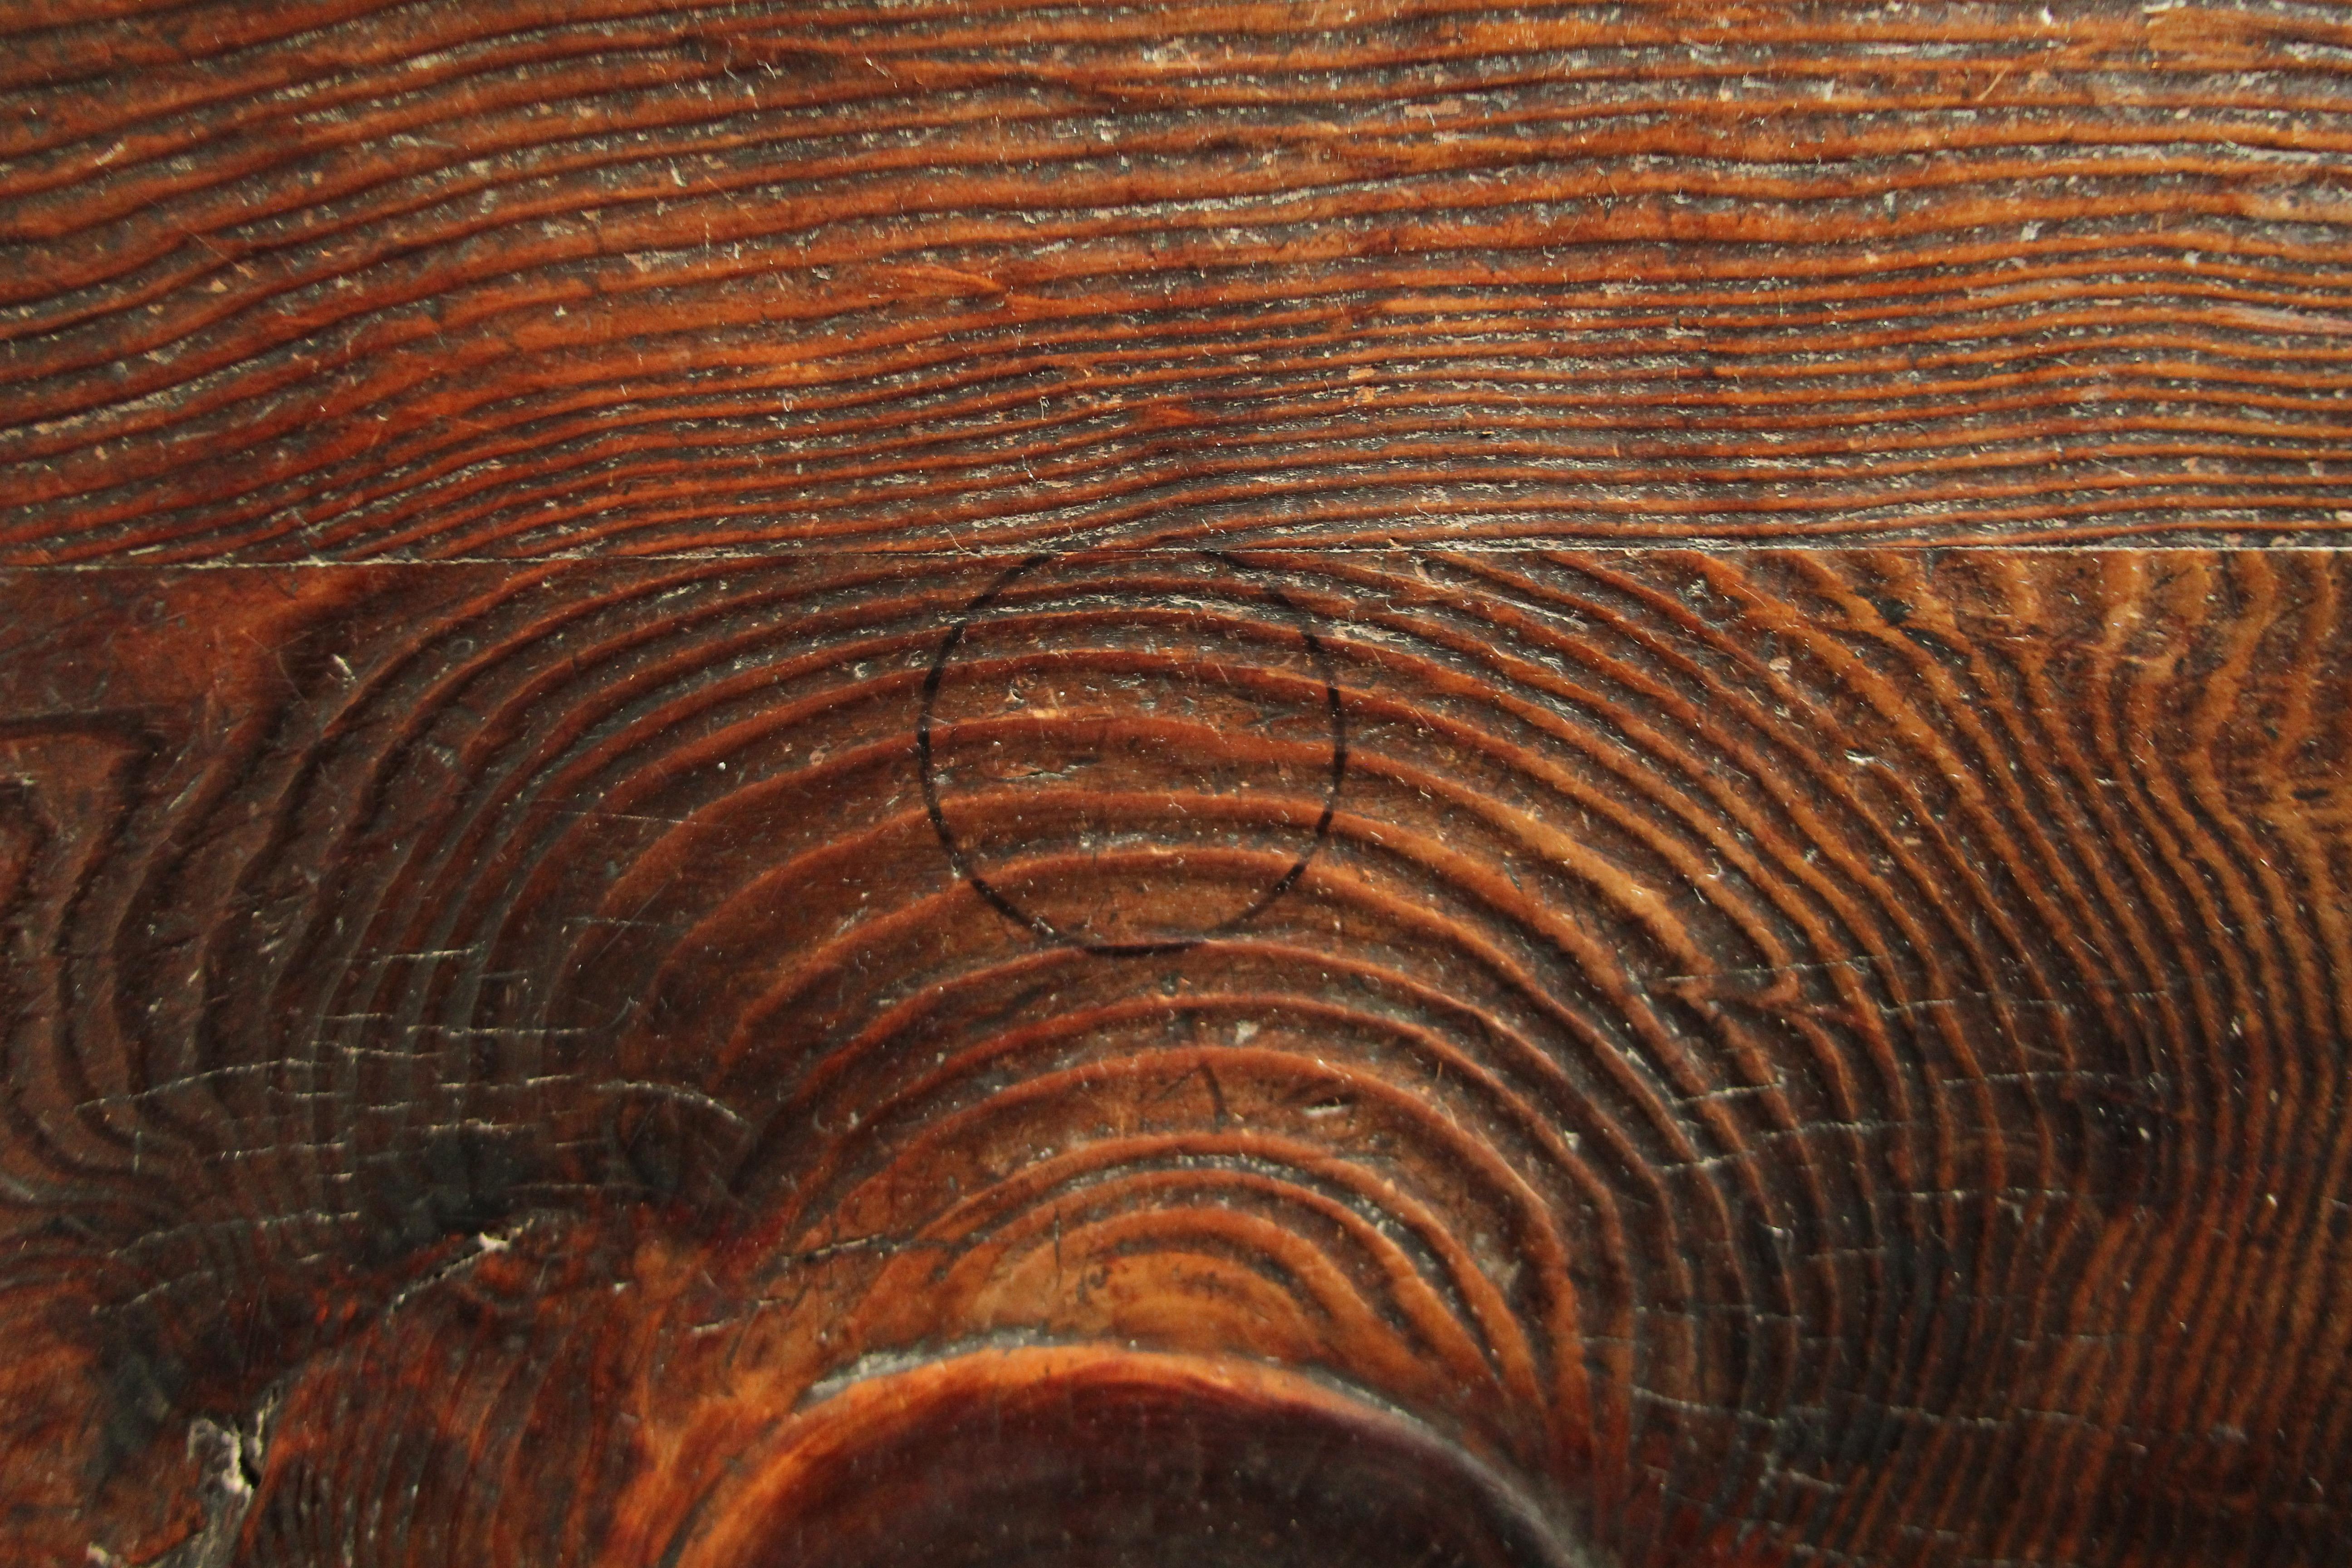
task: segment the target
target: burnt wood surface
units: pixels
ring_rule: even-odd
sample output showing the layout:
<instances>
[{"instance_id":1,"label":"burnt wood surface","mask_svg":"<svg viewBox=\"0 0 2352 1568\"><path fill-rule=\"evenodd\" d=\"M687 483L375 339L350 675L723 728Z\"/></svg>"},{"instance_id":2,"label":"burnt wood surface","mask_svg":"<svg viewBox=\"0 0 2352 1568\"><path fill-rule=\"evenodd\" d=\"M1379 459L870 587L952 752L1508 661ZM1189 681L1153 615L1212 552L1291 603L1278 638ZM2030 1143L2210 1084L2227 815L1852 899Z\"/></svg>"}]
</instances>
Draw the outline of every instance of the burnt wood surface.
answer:
<instances>
[{"instance_id":1,"label":"burnt wood surface","mask_svg":"<svg viewBox=\"0 0 2352 1568\"><path fill-rule=\"evenodd\" d=\"M1882 6L215 5L0 0L0 1562L131 1568L503 1565L1377 1568L2332 1568L2352 1559L2352 17L2321 5Z\"/></svg>"}]
</instances>

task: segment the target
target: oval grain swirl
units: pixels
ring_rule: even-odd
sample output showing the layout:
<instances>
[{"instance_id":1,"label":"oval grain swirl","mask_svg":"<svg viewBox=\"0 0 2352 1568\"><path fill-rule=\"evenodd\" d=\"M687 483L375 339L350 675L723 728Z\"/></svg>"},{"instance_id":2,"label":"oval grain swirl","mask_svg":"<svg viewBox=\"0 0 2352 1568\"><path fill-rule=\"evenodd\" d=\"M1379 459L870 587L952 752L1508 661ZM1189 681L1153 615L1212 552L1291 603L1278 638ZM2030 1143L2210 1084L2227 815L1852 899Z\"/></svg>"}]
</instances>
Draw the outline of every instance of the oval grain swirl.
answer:
<instances>
[{"instance_id":1,"label":"oval grain swirl","mask_svg":"<svg viewBox=\"0 0 2352 1568\"><path fill-rule=\"evenodd\" d=\"M1350 747L1327 841L1292 889L1239 929L1178 950L1111 958L1052 944L989 908L949 864L926 814L912 738L941 638L1003 565L835 558L194 574L84 580L87 594L173 595L234 658L150 661L215 691L216 726L176 696L103 726L9 739L31 784L0 825L48 823L12 917L50 930L61 990L13 1036L3 1310L110 1391L130 1467L201 1413L262 1453L235 1524L250 1562L721 1561L855 1390L994 1377L992 1356L1108 1356L1110 1379L1294 1378L1418 1422L1597 1562L2308 1563L2341 1536L2347 1336L2346 973L2342 570L2328 554L1301 552L1251 554L1245 571L1323 630ZM1024 875L1225 910L1281 873L1328 796L1312 767L1184 853L1118 829L1146 796L1042 791ZM1038 668L1158 616L1244 686L1297 628L1189 555L1094 558L1080 610L1041 590L1028 662ZM32 624L85 625L32 575L10 585ZM66 808L44 779L112 776L147 781ZM1092 849L1052 838L1060 813L1100 822Z\"/></svg>"},{"instance_id":2,"label":"oval grain swirl","mask_svg":"<svg viewBox=\"0 0 2352 1568\"><path fill-rule=\"evenodd\" d=\"M1444 3L1305 8L546 5L200 6L117 21L28 9L13 45L1 167L0 550L16 562L493 556L718 550L1545 540L2256 541L2334 535L2346 510L2345 28L2316 7L1600 8L1527 13Z\"/></svg>"},{"instance_id":3,"label":"oval grain swirl","mask_svg":"<svg viewBox=\"0 0 2352 1568\"><path fill-rule=\"evenodd\" d=\"M1244 563L1223 552L1204 552L1153 581L1130 558L1032 557L1000 575L952 624L925 679L914 741L925 808L951 865L995 910L1045 938L1104 956L1140 956L1237 932L1299 881L1329 832L1347 769L1346 725L1335 673L1313 624L1276 590L1254 583ZM1296 825L1294 858L1261 888L1192 929L1128 929L1127 919L1160 904L1199 907L1182 889L1105 884L1079 906L1055 908L1032 898L1019 864L992 852L1009 848L1026 860L1060 853L1146 859L1182 879L1191 855L1227 853L1241 826L1278 813L1319 777L1325 798L1311 824ZM1119 838L1108 845L1091 833L1105 815L1119 822ZM1228 657L1235 614L1246 628L1241 660ZM1288 621L1271 645L1259 639Z\"/></svg>"}]
</instances>

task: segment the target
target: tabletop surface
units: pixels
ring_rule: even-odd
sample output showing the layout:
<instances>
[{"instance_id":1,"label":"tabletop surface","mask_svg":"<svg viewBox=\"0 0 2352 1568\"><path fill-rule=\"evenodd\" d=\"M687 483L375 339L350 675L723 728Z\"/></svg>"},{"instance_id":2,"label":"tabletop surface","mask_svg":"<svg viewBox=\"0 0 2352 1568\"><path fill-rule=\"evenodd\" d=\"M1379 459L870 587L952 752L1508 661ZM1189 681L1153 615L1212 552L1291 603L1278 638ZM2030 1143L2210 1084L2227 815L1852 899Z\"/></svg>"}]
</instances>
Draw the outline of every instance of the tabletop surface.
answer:
<instances>
[{"instance_id":1,"label":"tabletop surface","mask_svg":"<svg viewBox=\"0 0 2352 1568\"><path fill-rule=\"evenodd\" d=\"M104 1568L438 1564L1465 1568L2317 1568L2352 1542L2352 19L2297 5L724 4L5 1L0 69L0 1558Z\"/></svg>"}]
</instances>

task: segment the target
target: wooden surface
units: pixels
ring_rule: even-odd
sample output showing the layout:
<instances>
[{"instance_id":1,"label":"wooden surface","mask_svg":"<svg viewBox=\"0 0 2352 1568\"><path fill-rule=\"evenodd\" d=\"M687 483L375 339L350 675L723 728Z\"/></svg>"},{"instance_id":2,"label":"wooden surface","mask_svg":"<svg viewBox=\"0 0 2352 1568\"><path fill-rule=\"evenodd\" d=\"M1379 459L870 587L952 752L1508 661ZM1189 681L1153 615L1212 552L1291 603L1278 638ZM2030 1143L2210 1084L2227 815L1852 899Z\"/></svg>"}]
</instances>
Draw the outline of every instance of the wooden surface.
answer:
<instances>
[{"instance_id":1,"label":"wooden surface","mask_svg":"<svg viewBox=\"0 0 2352 1568\"><path fill-rule=\"evenodd\" d=\"M2348 21L2334 5L1675 5L1496 11L1464 3L1048 8L1003 5L290 4L147 6L11 0L22 36L0 66L17 105L0 130L3 553L16 562L540 554L809 543L1014 549L1023 542L1906 539L2223 542L2336 533L2350 510L2344 394L2352 384L2352 279L2344 246Z\"/></svg>"},{"instance_id":2,"label":"wooden surface","mask_svg":"<svg viewBox=\"0 0 2352 1568\"><path fill-rule=\"evenodd\" d=\"M47 1565L1274 1568L2335 1568L2352 1549L2352 563L2346 555L2352 27L2336 7L683 6L0 2L0 1561Z\"/></svg>"}]
</instances>

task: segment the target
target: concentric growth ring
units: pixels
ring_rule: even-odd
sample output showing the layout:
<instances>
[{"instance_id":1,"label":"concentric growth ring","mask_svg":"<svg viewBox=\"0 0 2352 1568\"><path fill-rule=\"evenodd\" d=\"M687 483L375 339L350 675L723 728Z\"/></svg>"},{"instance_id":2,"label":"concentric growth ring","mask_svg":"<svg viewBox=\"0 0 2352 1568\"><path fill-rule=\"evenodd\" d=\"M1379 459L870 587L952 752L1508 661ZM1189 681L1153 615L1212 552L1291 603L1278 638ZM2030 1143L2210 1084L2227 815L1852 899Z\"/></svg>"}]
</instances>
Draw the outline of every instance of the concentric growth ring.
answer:
<instances>
[{"instance_id":1,"label":"concentric growth ring","mask_svg":"<svg viewBox=\"0 0 2352 1568\"><path fill-rule=\"evenodd\" d=\"M1004 614L1007 596L1024 583L1036 587L1041 573L1062 569L1084 572L1121 563L1120 556L1040 553L1024 559L1000 576L964 607L943 638L924 680L915 740L924 804L932 827L955 870L988 904L1013 923L1053 943L1103 956L1139 956L1180 952L1241 930L1296 887L1329 836L1348 764L1347 727L1335 666L1307 612L1230 552L1202 551L1186 556L1220 568L1222 592L1231 593L1234 575L1247 574L1246 595L1277 612L1296 631L1298 647L1320 697L1314 700L1329 748L1320 809L1303 846L1280 873L1263 884L1240 910L1194 928L1137 938L1092 934L1056 916L992 872L986 858L953 823L943 795L940 742L954 723L941 715L941 694L960 654L970 654L978 629L1023 624L1041 609L1033 605ZM1176 665L1182 680L1205 685L1234 679L1230 647L1223 645L1188 668ZM1209 628L1214 619L1187 596L1167 596L1152 607L1163 614ZM1128 584L1112 590L1143 607L1138 589ZM1087 585L1083 596L1099 604L1105 596L1100 584ZM1152 563L1164 571L1168 557L1161 553Z\"/></svg>"}]
</instances>

